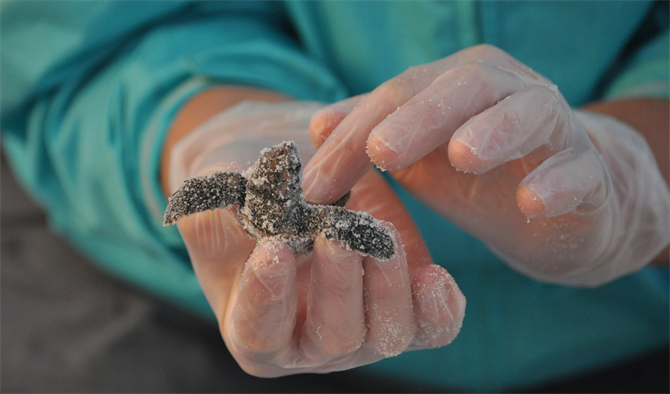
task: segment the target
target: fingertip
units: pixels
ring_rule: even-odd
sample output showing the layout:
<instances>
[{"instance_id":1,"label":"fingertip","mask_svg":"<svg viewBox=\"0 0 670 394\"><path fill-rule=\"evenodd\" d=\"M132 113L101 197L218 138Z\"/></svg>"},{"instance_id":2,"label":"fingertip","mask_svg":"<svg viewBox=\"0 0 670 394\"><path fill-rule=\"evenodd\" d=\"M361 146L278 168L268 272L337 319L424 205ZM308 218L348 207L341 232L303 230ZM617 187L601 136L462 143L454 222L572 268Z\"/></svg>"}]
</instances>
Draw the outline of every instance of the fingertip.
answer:
<instances>
[{"instance_id":1,"label":"fingertip","mask_svg":"<svg viewBox=\"0 0 670 394\"><path fill-rule=\"evenodd\" d=\"M464 319L466 303L465 297L451 275L443 268L437 265L421 267L416 273L412 284L414 307L418 321L418 328L417 337L426 347L435 348L449 344L459 333Z\"/></svg>"},{"instance_id":2,"label":"fingertip","mask_svg":"<svg viewBox=\"0 0 670 394\"><path fill-rule=\"evenodd\" d=\"M523 214L530 218L538 218L544 216L546 212L546 207L542 198L536 192L526 185L520 185L517 191L517 203L519 208Z\"/></svg>"},{"instance_id":3,"label":"fingertip","mask_svg":"<svg viewBox=\"0 0 670 394\"><path fill-rule=\"evenodd\" d=\"M334 203L347 193L353 186L371 167L368 157L364 153L361 157L352 156L349 150L341 147L331 140L327 141L306 166L303 175L302 186L305 200L310 204L321 205L328 205Z\"/></svg>"},{"instance_id":4,"label":"fingertip","mask_svg":"<svg viewBox=\"0 0 670 394\"><path fill-rule=\"evenodd\" d=\"M517 191L517 201L521 210L530 217L554 217L575 211L581 214L597 211L607 200L608 190L610 181L595 149L584 150L567 149L549 158L523 180Z\"/></svg>"},{"instance_id":5,"label":"fingertip","mask_svg":"<svg viewBox=\"0 0 670 394\"><path fill-rule=\"evenodd\" d=\"M325 204L329 203L329 198L332 198L333 184L326 179L321 178L328 178L327 174L323 174L323 165L313 164L311 160L307 165L303 177L302 185L304 197L307 202L313 204Z\"/></svg>"},{"instance_id":6,"label":"fingertip","mask_svg":"<svg viewBox=\"0 0 670 394\"><path fill-rule=\"evenodd\" d=\"M394 170L400 169L402 167L398 163L401 153L398 147L388 143L384 137L383 133L374 129L368 137L367 146L367 153L370 159L381 171Z\"/></svg>"},{"instance_id":7,"label":"fingertip","mask_svg":"<svg viewBox=\"0 0 670 394\"><path fill-rule=\"evenodd\" d=\"M453 139L448 146L448 156L452 164L457 170L468 173L478 173L482 172L481 169L482 160L475 154L472 148L461 142Z\"/></svg>"},{"instance_id":8,"label":"fingertip","mask_svg":"<svg viewBox=\"0 0 670 394\"><path fill-rule=\"evenodd\" d=\"M329 105L315 112L312 116L309 127L309 136L314 147L318 149L326 140L335 129L354 109L367 95L358 95Z\"/></svg>"},{"instance_id":9,"label":"fingertip","mask_svg":"<svg viewBox=\"0 0 670 394\"><path fill-rule=\"evenodd\" d=\"M458 288L453 278L446 269L436 264L425 266L418 269L413 279L415 290L419 291L426 288L445 289L452 287Z\"/></svg>"},{"instance_id":10,"label":"fingertip","mask_svg":"<svg viewBox=\"0 0 670 394\"><path fill-rule=\"evenodd\" d=\"M321 147L333 131L340 123L346 117L347 113L331 110L328 106L324 109L320 110L313 114L309 126L309 134L312 145L317 149Z\"/></svg>"}]
</instances>

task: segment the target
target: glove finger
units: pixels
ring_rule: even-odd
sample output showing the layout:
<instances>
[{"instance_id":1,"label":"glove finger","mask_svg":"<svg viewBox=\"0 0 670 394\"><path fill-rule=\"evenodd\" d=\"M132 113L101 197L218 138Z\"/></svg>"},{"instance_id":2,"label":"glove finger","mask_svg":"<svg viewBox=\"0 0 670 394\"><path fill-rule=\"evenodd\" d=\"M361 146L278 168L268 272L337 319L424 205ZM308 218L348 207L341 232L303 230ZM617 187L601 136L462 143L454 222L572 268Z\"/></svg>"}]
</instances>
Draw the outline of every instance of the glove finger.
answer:
<instances>
[{"instance_id":1,"label":"glove finger","mask_svg":"<svg viewBox=\"0 0 670 394\"><path fill-rule=\"evenodd\" d=\"M365 258L363 262L364 275L365 302L367 314L367 333L366 342L371 345L383 358L397 356L405 350L412 340L414 333L414 320L410 277L407 264L407 257L404 251L400 235L390 224L388 227L394 236L398 249L396 255L387 261L383 262L371 257Z\"/></svg>"},{"instance_id":2,"label":"glove finger","mask_svg":"<svg viewBox=\"0 0 670 394\"><path fill-rule=\"evenodd\" d=\"M459 170L480 174L509 161L525 157L532 163L538 163L555 153L575 144L577 132L573 134L575 122L568 115L571 111L556 89L550 86L531 86L513 95L468 121L454 133L449 146L449 157L453 165Z\"/></svg>"},{"instance_id":3,"label":"glove finger","mask_svg":"<svg viewBox=\"0 0 670 394\"><path fill-rule=\"evenodd\" d=\"M369 95L367 94L362 94L334 103L315 112L311 119L309 127L309 135L313 146L318 149L322 145L332 132L348 114L352 112L357 105Z\"/></svg>"},{"instance_id":4,"label":"glove finger","mask_svg":"<svg viewBox=\"0 0 670 394\"><path fill-rule=\"evenodd\" d=\"M246 359L268 359L281 352L290 346L294 328L297 302L296 269L295 257L288 246L276 241L266 241L258 244L249 258L242 274L233 311L228 328L230 337L229 344L233 353Z\"/></svg>"},{"instance_id":5,"label":"glove finger","mask_svg":"<svg viewBox=\"0 0 670 394\"><path fill-rule=\"evenodd\" d=\"M240 225L234 211L229 209L219 209L200 213L181 219L177 225L187 248L192 265L201 287L210 305L218 320L222 322L227 310L231 289L235 288L246 261L254 248L255 243Z\"/></svg>"},{"instance_id":6,"label":"glove finger","mask_svg":"<svg viewBox=\"0 0 670 394\"><path fill-rule=\"evenodd\" d=\"M595 149L579 150L572 148L554 155L545 161L522 181L517 191L517 201L520 208L528 217L537 218L558 216L575 210L582 213L586 213L596 210L605 203L608 192L609 177L600 158Z\"/></svg>"},{"instance_id":7,"label":"glove finger","mask_svg":"<svg viewBox=\"0 0 670 394\"><path fill-rule=\"evenodd\" d=\"M358 253L346 249L335 242L318 236L314 243L310 290L307 302L307 312L301 340L300 349L307 362L318 364L352 353L360 347L364 340L366 330L363 297L363 281L362 258Z\"/></svg>"},{"instance_id":8,"label":"glove finger","mask_svg":"<svg viewBox=\"0 0 670 394\"><path fill-rule=\"evenodd\" d=\"M371 165L366 153L367 141L370 131L414 96L429 86L437 78L446 71L464 64L482 61L509 69L534 81L544 81L543 77L523 65L501 50L489 45L478 45L434 62L410 68L401 74L387 81L375 89L339 123L307 166L303 185L307 201L320 204L328 204L337 200L349 190L367 171Z\"/></svg>"},{"instance_id":9,"label":"glove finger","mask_svg":"<svg viewBox=\"0 0 670 394\"><path fill-rule=\"evenodd\" d=\"M436 62L417 68L411 68L400 75L382 84L361 101L339 124L333 131L305 168L303 185L306 199L312 203L329 204L337 200L353 187L356 183L372 166L366 151L367 138L371 130L390 114L431 83L439 74L438 70L443 66Z\"/></svg>"},{"instance_id":10,"label":"glove finger","mask_svg":"<svg viewBox=\"0 0 670 394\"><path fill-rule=\"evenodd\" d=\"M418 271L413 280L412 285L414 311L417 321L417 329L414 343L409 347L413 350L427 348L437 348L449 344L459 334L464 318L466 301L464 296L451 275L443 268L437 265L425 266Z\"/></svg>"},{"instance_id":11,"label":"glove finger","mask_svg":"<svg viewBox=\"0 0 670 394\"><path fill-rule=\"evenodd\" d=\"M368 140L368 153L373 162L379 167L385 170L395 170L403 168L420 159L440 145L449 141L453 133L470 118L494 105L504 98L526 86L524 80L519 76L497 66L481 62L463 64L448 71L433 81L430 86L423 90L375 127Z\"/></svg>"}]
</instances>

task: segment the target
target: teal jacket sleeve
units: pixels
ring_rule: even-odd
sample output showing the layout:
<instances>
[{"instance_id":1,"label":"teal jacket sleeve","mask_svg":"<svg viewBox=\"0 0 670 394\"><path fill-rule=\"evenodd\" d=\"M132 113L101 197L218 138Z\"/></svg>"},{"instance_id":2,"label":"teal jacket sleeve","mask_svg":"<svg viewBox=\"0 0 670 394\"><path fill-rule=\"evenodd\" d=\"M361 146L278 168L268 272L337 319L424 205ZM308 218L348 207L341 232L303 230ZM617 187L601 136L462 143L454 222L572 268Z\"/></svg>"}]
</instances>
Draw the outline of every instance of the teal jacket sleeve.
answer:
<instances>
[{"instance_id":1,"label":"teal jacket sleeve","mask_svg":"<svg viewBox=\"0 0 670 394\"><path fill-rule=\"evenodd\" d=\"M627 66L608 88L605 94L605 99L610 100L626 98L654 97L659 98L670 98L670 33L667 29L647 44L632 58Z\"/></svg>"},{"instance_id":2,"label":"teal jacket sleeve","mask_svg":"<svg viewBox=\"0 0 670 394\"><path fill-rule=\"evenodd\" d=\"M181 2L41 2L2 3L2 81L3 97L2 116L3 146L14 169L27 187L48 212L52 226L67 237L106 269L179 304L206 314L211 313L188 262L182 242L175 228L162 228L162 212L165 206L158 180L160 148L171 119L182 103L194 94L215 84L245 84L279 91L300 99L331 101L344 98L346 93L340 82L322 66L304 56L292 35L281 2L200 2L193 4Z\"/></svg>"},{"instance_id":3,"label":"teal jacket sleeve","mask_svg":"<svg viewBox=\"0 0 670 394\"><path fill-rule=\"evenodd\" d=\"M606 100L612 100L629 98L670 98L670 6L668 2L654 2L651 6L645 18L639 25L636 32L631 36L618 61L614 63L614 76L604 90L602 98Z\"/></svg>"}]
</instances>

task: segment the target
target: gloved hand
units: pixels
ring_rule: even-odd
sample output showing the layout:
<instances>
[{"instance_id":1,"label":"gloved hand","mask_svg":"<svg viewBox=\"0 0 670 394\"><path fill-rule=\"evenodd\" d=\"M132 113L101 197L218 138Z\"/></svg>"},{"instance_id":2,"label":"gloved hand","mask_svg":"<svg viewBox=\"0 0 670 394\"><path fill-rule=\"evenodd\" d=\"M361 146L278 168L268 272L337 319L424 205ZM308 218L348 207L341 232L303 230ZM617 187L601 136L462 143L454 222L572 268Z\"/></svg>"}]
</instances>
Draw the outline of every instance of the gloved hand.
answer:
<instances>
[{"instance_id":1,"label":"gloved hand","mask_svg":"<svg viewBox=\"0 0 670 394\"><path fill-rule=\"evenodd\" d=\"M626 124L605 116L572 110L554 84L497 48L484 45L464 50L435 62L412 68L383 84L369 94L353 98L322 109L313 118L309 132L315 145L322 145L306 168L303 184L307 201L329 203L343 194L374 164L392 174L403 186L434 210L485 242L514 268L534 278L553 283L596 286L633 272L646 265L669 241L670 195L649 148L642 137Z\"/></svg>"},{"instance_id":2,"label":"gloved hand","mask_svg":"<svg viewBox=\"0 0 670 394\"><path fill-rule=\"evenodd\" d=\"M366 212L388 222L399 248L396 256L384 262L346 250L337 243L317 236L313 251L306 255L294 255L287 246L276 241L262 241L256 245L241 227L233 210L221 209L198 214L179 220L178 227L187 247L195 272L219 323L222 336L230 352L245 371L256 376L271 377L307 372L324 372L342 370L374 362L407 350L447 345L459 332L464 315L465 299L451 276L441 267L434 265L418 231L399 200L378 174L370 170L355 184L347 208ZM169 188L172 193L187 179L219 171L242 171L257 159L262 149L286 140L296 140L304 163L314 152L306 132L310 117L320 106L312 103L286 102L275 104L244 102L217 115L188 135L173 148L169 173Z\"/></svg>"}]
</instances>

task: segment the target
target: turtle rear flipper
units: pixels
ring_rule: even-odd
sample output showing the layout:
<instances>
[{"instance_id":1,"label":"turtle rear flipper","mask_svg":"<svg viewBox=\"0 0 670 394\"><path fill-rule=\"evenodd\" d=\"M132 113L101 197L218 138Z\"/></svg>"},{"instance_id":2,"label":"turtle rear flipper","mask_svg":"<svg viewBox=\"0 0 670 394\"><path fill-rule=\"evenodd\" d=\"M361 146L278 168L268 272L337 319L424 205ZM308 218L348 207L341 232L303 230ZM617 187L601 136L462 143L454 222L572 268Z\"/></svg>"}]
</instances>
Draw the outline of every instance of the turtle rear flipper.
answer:
<instances>
[{"instance_id":1,"label":"turtle rear flipper","mask_svg":"<svg viewBox=\"0 0 670 394\"><path fill-rule=\"evenodd\" d=\"M168 199L168 205L165 213L163 226L168 226L172 225L182 218L197 213L215 209L229 207L236 203L240 205L244 204L246 186L247 180L240 174L236 172L217 172L213 174L186 180L182 186Z\"/></svg>"}]
</instances>

